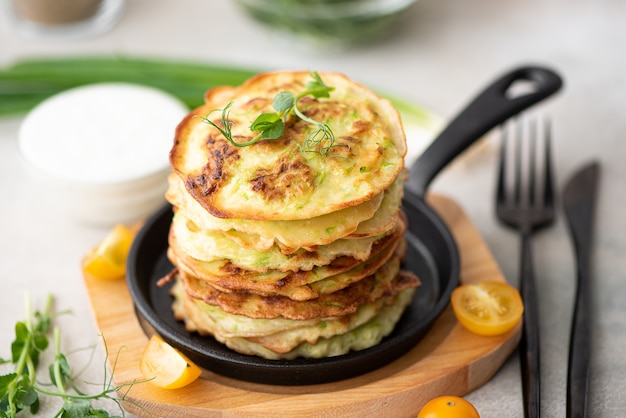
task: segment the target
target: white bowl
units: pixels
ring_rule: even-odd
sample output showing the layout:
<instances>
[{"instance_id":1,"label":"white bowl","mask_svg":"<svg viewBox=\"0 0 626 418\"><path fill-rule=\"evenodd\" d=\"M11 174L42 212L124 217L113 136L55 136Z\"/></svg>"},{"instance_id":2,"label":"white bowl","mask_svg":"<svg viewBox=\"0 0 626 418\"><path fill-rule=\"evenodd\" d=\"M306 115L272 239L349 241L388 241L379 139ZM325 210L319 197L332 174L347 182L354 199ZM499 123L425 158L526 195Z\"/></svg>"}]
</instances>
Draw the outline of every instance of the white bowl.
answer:
<instances>
[{"instance_id":1,"label":"white bowl","mask_svg":"<svg viewBox=\"0 0 626 418\"><path fill-rule=\"evenodd\" d=\"M175 97L151 87L124 83L98 83L71 89L45 100L28 114L20 127L19 142L21 153L39 179L49 187L52 193L47 194L52 203L73 218L90 223L106 225L132 222L145 217L164 203L164 193L167 187L167 176L170 171L168 158L177 125L188 112L187 107Z\"/></svg>"}]
</instances>

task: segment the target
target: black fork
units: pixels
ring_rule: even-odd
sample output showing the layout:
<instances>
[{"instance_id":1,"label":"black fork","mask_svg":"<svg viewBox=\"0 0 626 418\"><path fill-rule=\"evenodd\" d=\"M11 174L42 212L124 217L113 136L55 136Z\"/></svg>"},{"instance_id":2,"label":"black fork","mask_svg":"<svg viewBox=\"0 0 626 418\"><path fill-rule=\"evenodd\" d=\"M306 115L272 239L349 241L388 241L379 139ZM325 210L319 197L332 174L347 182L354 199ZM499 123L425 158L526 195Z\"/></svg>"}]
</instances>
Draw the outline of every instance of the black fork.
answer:
<instances>
[{"instance_id":1,"label":"black fork","mask_svg":"<svg viewBox=\"0 0 626 418\"><path fill-rule=\"evenodd\" d=\"M511 128L503 127L501 156L497 194L496 214L501 222L517 231L521 238L520 291L525 307L522 339L520 343L520 350L525 417L540 417L539 325L537 300L531 244L531 237L533 233L552 224L555 217L555 212L550 145L550 124L545 122L542 131L534 120L526 124L519 120L515 127L515 135L510 135ZM509 168L510 160L514 160L513 174ZM514 143L515 149L511 152L509 143ZM538 157L543 160L543 164L537 164Z\"/></svg>"}]
</instances>

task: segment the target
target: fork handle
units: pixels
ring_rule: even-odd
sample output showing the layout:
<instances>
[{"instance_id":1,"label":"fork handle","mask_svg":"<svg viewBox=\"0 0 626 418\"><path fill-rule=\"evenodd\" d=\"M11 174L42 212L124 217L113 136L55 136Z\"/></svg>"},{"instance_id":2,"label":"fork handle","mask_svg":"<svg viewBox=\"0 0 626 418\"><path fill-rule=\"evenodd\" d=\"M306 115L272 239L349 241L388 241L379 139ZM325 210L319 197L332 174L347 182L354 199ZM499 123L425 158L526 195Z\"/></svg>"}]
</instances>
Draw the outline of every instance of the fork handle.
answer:
<instances>
[{"instance_id":1,"label":"fork handle","mask_svg":"<svg viewBox=\"0 0 626 418\"><path fill-rule=\"evenodd\" d=\"M534 273L530 232L523 232L521 240L520 291L524 304L524 316L522 337L520 343L520 353L523 397L524 401L524 417L529 418L538 418L540 414L540 388L539 321L537 296Z\"/></svg>"}]
</instances>

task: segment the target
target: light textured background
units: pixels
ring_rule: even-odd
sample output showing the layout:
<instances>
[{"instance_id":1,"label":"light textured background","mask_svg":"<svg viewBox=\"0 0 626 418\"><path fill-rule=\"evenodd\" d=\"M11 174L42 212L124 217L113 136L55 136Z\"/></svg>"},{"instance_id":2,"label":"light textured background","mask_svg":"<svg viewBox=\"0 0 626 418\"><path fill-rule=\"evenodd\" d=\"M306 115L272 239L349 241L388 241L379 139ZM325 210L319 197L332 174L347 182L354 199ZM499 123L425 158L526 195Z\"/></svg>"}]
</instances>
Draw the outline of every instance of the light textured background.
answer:
<instances>
[{"instance_id":1,"label":"light textured background","mask_svg":"<svg viewBox=\"0 0 626 418\"><path fill-rule=\"evenodd\" d=\"M444 118L451 118L480 88L504 70L523 63L540 63L557 69L565 79L565 89L542 107L553 121L558 185L560 190L568 177L582 164L596 158L603 164L593 260L594 284L590 416L612 418L626 415L626 260L626 222L623 217L626 144L626 52L626 3L620 0L570 1L423 0L410 10L392 38L366 47L338 52L313 50L299 45L250 22L229 0L130 0L121 22L108 34L95 38L60 42L25 40L13 33L6 11L0 11L0 66L25 57L96 53L124 54L188 59L263 69L308 69L340 71L363 83L423 105ZM14 322L23 318L23 293L29 290L38 305L50 291L55 295L58 309L72 309L74 314L61 317L64 347L78 348L99 342L79 270L80 257L104 235L105 229L80 226L51 209L48 201L40 198L41 186L31 178L15 146L20 118L0 119L0 284L0 356L7 357ZM535 239L540 299L543 392L542 407L545 417L565 416L565 384L569 333L575 278L572 250L562 212L555 226ZM458 200L481 231L510 282L517 283L518 243L516 236L500 227L494 219L493 206L497 134L491 136L439 176L431 187ZM522 409L518 359L516 352L490 382L466 397L477 406L483 417L521 417ZM85 379L98 382L102 377L100 349ZM42 407L53 408L47 400Z\"/></svg>"}]
</instances>

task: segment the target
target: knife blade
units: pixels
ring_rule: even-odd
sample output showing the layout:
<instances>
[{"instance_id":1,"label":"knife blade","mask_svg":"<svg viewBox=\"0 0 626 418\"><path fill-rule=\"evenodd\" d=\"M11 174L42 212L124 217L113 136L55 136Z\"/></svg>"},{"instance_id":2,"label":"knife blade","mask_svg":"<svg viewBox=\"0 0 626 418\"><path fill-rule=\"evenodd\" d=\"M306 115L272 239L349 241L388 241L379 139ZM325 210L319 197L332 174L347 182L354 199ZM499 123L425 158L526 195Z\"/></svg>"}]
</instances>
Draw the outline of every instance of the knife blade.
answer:
<instances>
[{"instance_id":1,"label":"knife blade","mask_svg":"<svg viewBox=\"0 0 626 418\"><path fill-rule=\"evenodd\" d=\"M566 184L563 197L564 209L575 252L577 275L577 282L569 349L566 411L567 417L587 417L587 399L590 356L591 310L590 304L591 298L591 274L590 267L594 220L600 167L598 162L592 162L576 172Z\"/></svg>"}]
</instances>

